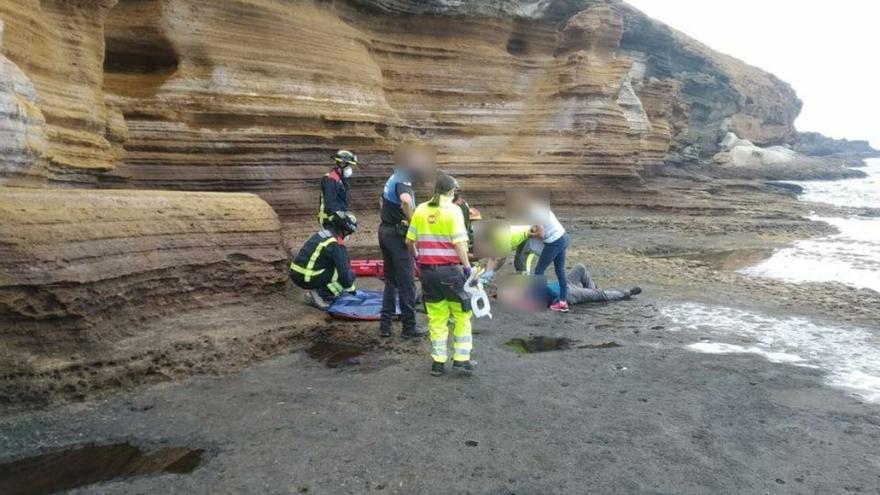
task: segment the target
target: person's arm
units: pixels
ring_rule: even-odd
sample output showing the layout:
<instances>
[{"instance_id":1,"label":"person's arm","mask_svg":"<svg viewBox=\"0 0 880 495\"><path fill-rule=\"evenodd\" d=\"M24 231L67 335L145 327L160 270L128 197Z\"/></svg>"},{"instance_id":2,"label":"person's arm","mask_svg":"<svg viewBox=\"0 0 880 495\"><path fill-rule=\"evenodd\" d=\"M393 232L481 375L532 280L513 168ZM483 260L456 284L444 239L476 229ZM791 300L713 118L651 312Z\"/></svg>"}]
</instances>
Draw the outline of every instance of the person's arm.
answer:
<instances>
[{"instance_id":1,"label":"person's arm","mask_svg":"<svg viewBox=\"0 0 880 495\"><path fill-rule=\"evenodd\" d=\"M464 221L463 214L459 208L455 208L453 211L452 229L453 233L452 240L454 248L458 256L462 266L467 270L471 267L468 254L468 244L469 240Z\"/></svg>"},{"instance_id":2,"label":"person's arm","mask_svg":"<svg viewBox=\"0 0 880 495\"><path fill-rule=\"evenodd\" d=\"M339 189L343 185L326 176L322 178L322 189L324 201L325 213L326 213L331 215L337 211L348 211L347 205L345 205L340 199L340 194Z\"/></svg>"},{"instance_id":3,"label":"person's arm","mask_svg":"<svg viewBox=\"0 0 880 495\"><path fill-rule=\"evenodd\" d=\"M480 266L484 267L487 272L494 272L498 265L498 262L496 258L487 258L480 261Z\"/></svg>"},{"instance_id":4,"label":"person's arm","mask_svg":"<svg viewBox=\"0 0 880 495\"><path fill-rule=\"evenodd\" d=\"M418 230L416 225L411 221L410 222L405 239L406 246L410 254L414 259L418 258L418 254L417 249L415 244L417 240L418 236Z\"/></svg>"},{"instance_id":5,"label":"person's arm","mask_svg":"<svg viewBox=\"0 0 880 495\"><path fill-rule=\"evenodd\" d=\"M330 246L329 253L332 258L338 274L338 283L342 286L345 291L355 291L355 286L356 276L351 269L350 260L347 249L335 243Z\"/></svg>"},{"instance_id":6,"label":"person's arm","mask_svg":"<svg viewBox=\"0 0 880 495\"><path fill-rule=\"evenodd\" d=\"M546 236L545 235L545 230L543 225L535 225L530 230L529 237L543 240Z\"/></svg>"},{"instance_id":7,"label":"person's arm","mask_svg":"<svg viewBox=\"0 0 880 495\"><path fill-rule=\"evenodd\" d=\"M468 244L466 239L464 242L455 243L454 248L459 257L461 263L463 267L467 269L471 268L471 267L468 255Z\"/></svg>"},{"instance_id":8,"label":"person's arm","mask_svg":"<svg viewBox=\"0 0 880 495\"><path fill-rule=\"evenodd\" d=\"M401 203L401 208L405 216L407 223L411 220L414 209L414 204L413 197L409 192L405 192L399 195Z\"/></svg>"},{"instance_id":9,"label":"person's arm","mask_svg":"<svg viewBox=\"0 0 880 495\"><path fill-rule=\"evenodd\" d=\"M407 223L411 222L412 215L415 209L415 204L413 190L411 186L402 183L398 183L395 193L397 194L401 204L401 208L405 216Z\"/></svg>"}]
</instances>

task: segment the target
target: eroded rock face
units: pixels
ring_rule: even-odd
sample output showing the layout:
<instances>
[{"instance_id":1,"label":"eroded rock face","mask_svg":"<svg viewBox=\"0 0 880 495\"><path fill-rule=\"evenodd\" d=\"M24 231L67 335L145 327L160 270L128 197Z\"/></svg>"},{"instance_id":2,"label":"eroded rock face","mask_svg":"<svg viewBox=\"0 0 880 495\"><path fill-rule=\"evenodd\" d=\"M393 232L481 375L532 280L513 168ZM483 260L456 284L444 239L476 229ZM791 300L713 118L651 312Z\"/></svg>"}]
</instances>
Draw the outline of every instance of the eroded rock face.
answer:
<instances>
[{"instance_id":1,"label":"eroded rock face","mask_svg":"<svg viewBox=\"0 0 880 495\"><path fill-rule=\"evenodd\" d=\"M133 353L142 353L179 337L180 326L167 326L135 349L124 343L139 335L143 322L169 315L184 315L197 308L216 307L263 299L285 288L285 254L281 246L280 223L274 211L258 197L246 194L234 194L64 189L0 188L0 307L0 383L19 373L38 374L73 361L87 364L97 359L121 359Z\"/></svg>"},{"instance_id":2,"label":"eroded rock face","mask_svg":"<svg viewBox=\"0 0 880 495\"><path fill-rule=\"evenodd\" d=\"M0 154L3 158L0 162L0 183L11 182L21 183L40 178L44 172L39 166L40 155L46 152L48 144L45 135L45 119L37 104L36 91L32 83L18 67L0 52ZM0 19L0 50L2 45L4 26Z\"/></svg>"},{"instance_id":3,"label":"eroded rock face","mask_svg":"<svg viewBox=\"0 0 880 495\"><path fill-rule=\"evenodd\" d=\"M87 2L72 2L65 0L8 0L0 3L0 19L6 25L1 54L19 70L0 72L0 86L10 84L10 80L18 80L17 86L25 85L34 88L33 94L28 99L28 136L17 158L0 157L0 168L6 176L17 175L24 170L38 170L40 174L51 179L74 183L93 182L95 174L112 170L123 153L118 126L123 125L121 119L116 119L104 104L103 87L104 34L103 19L116 0L99 0ZM34 137L41 133L45 135L45 140Z\"/></svg>"},{"instance_id":4,"label":"eroded rock face","mask_svg":"<svg viewBox=\"0 0 880 495\"><path fill-rule=\"evenodd\" d=\"M63 1L10 0L0 14L11 26L3 52L31 79L36 90L35 107L45 115L46 160L54 177L108 187L256 192L268 201L286 221L307 218L315 208L314 180L327 166L327 156L338 147L353 148L370 167L359 171L354 196L359 208L371 207L389 164L389 152L404 138L419 137L438 145L444 166L459 176L473 198L486 204L501 200L496 191L513 184L552 185L559 202L633 202L641 192L640 167L662 162L668 152L694 145L710 158L724 132L731 130L764 146L788 139L801 104L789 87L772 76L712 50L648 18L623 3L595 0L512 0L501 2L404 1L290 2L279 0L248 0L234 4L204 0L106 0L82 5ZM64 32L75 32L79 43L65 43ZM29 49L35 37L44 50Z\"/></svg>"},{"instance_id":5,"label":"eroded rock face","mask_svg":"<svg viewBox=\"0 0 880 495\"><path fill-rule=\"evenodd\" d=\"M719 150L718 142L729 130L762 146L791 143L796 134L794 123L803 105L791 87L771 74L708 47L631 8L621 8L626 26L621 49L643 63L646 78L675 79L682 84L679 103L689 107L684 120L676 119L675 126L682 130L675 137L672 145L681 148L697 144L705 156L710 156Z\"/></svg>"}]
</instances>

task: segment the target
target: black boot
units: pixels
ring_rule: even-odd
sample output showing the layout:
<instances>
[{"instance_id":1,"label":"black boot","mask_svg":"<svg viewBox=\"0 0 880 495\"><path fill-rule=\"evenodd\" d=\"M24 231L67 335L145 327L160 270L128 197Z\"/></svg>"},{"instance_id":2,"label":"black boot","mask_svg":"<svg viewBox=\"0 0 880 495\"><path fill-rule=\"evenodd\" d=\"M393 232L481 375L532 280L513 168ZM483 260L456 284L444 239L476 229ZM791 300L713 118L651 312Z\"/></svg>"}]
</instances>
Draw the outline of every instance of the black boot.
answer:
<instances>
[{"instance_id":1,"label":"black boot","mask_svg":"<svg viewBox=\"0 0 880 495\"><path fill-rule=\"evenodd\" d=\"M629 290L629 292L630 296L634 296L642 293L642 289L639 287L634 287Z\"/></svg>"},{"instance_id":2,"label":"black boot","mask_svg":"<svg viewBox=\"0 0 880 495\"><path fill-rule=\"evenodd\" d=\"M386 338L391 336L392 332L390 326L386 326L382 325L379 330L380 337Z\"/></svg>"},{"instance_id":3,"label":"black boot","mask_svg":"<svg viewBox=\"0 0 880 495\"><path fill-rule=\"evenodd\" d=\"M401 333L401 337L404 339L422 338L426 336L428 332L425 330L418 327L415 327L409 330L405 330Z\"/></svg>"},{"instance_id":4,"label":"black boot","mask_svg":"<svg viewBox=\"0 0 880 495\"><path fill-rule=\"evenodd\" d=\"M433 362L431 368L430 374L433 376L440 376L444 374L445 370L444 363L438 362Z\"/></svg>"},{"instance_id":5,"label":"black boot","mask_svg":"<svg viewBox=\"0 0 880 495\"><path fill-rule=\"evenodd\" d=\"M458 371L470 374L474 371L474 367L469 360L467 361L453 361L453 368Z\"/></svg>"}]
</instances>

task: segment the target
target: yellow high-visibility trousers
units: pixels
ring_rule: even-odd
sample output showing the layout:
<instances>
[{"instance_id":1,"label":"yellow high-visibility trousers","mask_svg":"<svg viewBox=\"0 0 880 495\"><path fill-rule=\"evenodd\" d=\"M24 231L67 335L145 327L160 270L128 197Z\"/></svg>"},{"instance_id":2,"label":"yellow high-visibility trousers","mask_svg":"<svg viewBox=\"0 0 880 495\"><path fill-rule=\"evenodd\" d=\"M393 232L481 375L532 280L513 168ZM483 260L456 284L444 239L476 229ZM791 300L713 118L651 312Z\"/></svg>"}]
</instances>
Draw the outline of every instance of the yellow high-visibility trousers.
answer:
<instances>
[{"instance_id":1,"label":"yellow high-visibility trousers","mask_svg":"<svg viewBox=\"0 0 880 495\"><path fill-rule=\"evenodd\" d=\"M451 314L455 323L453 333L454 337L453 350L453 361L469 361L472 348L472 333L471 322L472 312L463 310L461 303L450 301L426 303L429 331L432 348L432 357L435 362L446 363L448 356L448 349L449 319Z\"/></svg>"}]
</instances>

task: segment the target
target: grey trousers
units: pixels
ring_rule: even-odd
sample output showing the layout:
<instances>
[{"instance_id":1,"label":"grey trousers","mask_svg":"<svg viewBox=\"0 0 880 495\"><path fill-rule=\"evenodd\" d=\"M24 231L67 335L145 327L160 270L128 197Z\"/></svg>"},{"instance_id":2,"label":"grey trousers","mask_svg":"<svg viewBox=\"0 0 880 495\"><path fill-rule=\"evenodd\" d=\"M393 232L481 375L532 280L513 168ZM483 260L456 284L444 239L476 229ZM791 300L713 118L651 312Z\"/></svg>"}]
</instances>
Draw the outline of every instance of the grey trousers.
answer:
<instances>
[{"instance_id":1,"label":"grey trousers","mask_svg":"<svg viewBox=\"0 0 880 495\"><path fill-rule=\"evenodd\" d=\"M568 293L567 300L569 304L578 304L594 302L610 302L630 299L631 295L629 290L619 289L611 289L605 290L599 289L589 275L586 268L583 264L577 264L565 275L568 282Z\"/></svg>"}]
</instances>

